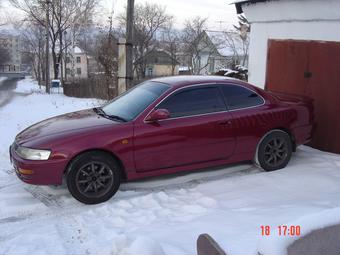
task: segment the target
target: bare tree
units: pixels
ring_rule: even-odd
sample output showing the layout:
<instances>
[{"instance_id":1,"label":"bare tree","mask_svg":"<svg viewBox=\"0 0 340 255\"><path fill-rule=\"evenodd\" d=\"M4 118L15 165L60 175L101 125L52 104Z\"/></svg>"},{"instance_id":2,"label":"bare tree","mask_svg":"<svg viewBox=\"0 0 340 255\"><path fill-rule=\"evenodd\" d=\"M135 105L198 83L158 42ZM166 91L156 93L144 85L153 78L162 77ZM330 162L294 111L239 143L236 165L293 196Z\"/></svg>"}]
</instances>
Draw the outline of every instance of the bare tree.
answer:
<instances>
[{"instance_id":1,"label":"bare tree","mask_svg":"<svg viewBox=\"0 0 340 255\"><path fill-rule=\"evenodd\" d=\"M58 78L60 66L64 50L67 45L63 45L64 42L63 37L65 31L70 30L72 33L74 38L80 28L85 23L84 20L90 19L98 0L55 0L50 2L50 19L48 22L49 26L50 48L52 57L54 78ZM28 20L33 21L42 26L45 26L46 20L45 16L46 2L50 0L39 1L33 0L9 0L13 6L25 12Z\"/></svg>"},{"instance_id":2,"label":"bare tree","mask_svg":"<svg viewBox=\"0 0 340 255\"><path fill-rule=\"evenodd\" d=\"M183 50L188 59L188 64L193 74L200 74L202 70L206 68L209 64L209 61L202 61L202 56L204 56L206 60L209 60L212 54L216 53L216 47L212 43L206 32L207 28L207 18L196 17L195 19L185 21L185 26L182 35L182 39L184 46Z\"/></svg>"},{"instance_id":3,"label":"bare tree","mask_svg":"<svg viewBox=\"0 0 340 255\"><path fill-rule=\"evenodd\" d=\"M134 35L133 33L134 41L134 68L136 72L138 78L145 78L146 64L146 55L156 47L157 43L157 34L160 30L164 28L169 24L172 17L166 13L166 9L162 6L157 4L151 4L147 2L143 4L139 4L135 5L134 18ZM125 27L126 19L125 15L120 15L119 20L121 21L121 25Z\"/></svg>"},{"instance_id":4,"label":"bare tree","mask_svg":"<svg viewBox=\"0 0 340 255\"><path fill-rule=\"evenodd\" d=\"M45 47L44 48L45 34L44 27L36 23L31 23L25 27L22 31L22 38L24 46L23 53L27 58L31 65L33 69L34 74L37 80L39 85L41 84L44 79L45 75L45 67L44 63Z\"/></svg>"},{"instance_id":5,"label":"bare tree","mask_svg":"<svg viewBox=\"0 0 340 255\"><path fill-rule=\"evenodd\" d=\"M235 40L241 41L241 51L242 57L241 64L244 66L248 58L249 42L250 24L246 17L242 14L238 15L238 25L234 25L235 30L236 29L238 37L237 35L236 40L232 35L230 32L228 38L229 38L228 42L229 41L233 43L229 43L233 46L235 46Z\"/></svg>"},{"instance_id":6,"label":"bare tree","mask_svg":"<svg viewBox=\"0 0 340 255\"><path fill-rule=\"evenodd\" d=\"M105 78L108 91L108 97L115 96L110 94L110 89L112 84L114 84L113 78L117 76L118 58L118 40L114 35L114 31L112 25L112 15L109 19L109 27L108 31L102 31L97 38L97 39L94 51L96 60L101 64L104 70L105 74Z\"/></svg>"},{"instance_id":7,"label":"bare tree","mask_svg":"<svg viewBox=\"0 0 340 255\"><path fill-rule=\"evenodd\" d=\"M3 0L0 0L0 26L2 26L6 24L6 22L3 17L6 15L3 13L2 4Z\"/></svg>"},{"instance_id":8,"label":"bare tree","mask_svg":"<svg viewBox=\"0 0 340 255\"><path fill-rule=\"evenodd\" d=\"M179 57L178 54L180 50L180 43L181 39L179 31L173 28L173 19L171 19L168 24L165 28L162 34L162 39L160 43L164 49L165 50L170 54L171 58L172 72L172 76L173 74L174 76L176 67L179 61Z\"/></svg>"}]
</instances>

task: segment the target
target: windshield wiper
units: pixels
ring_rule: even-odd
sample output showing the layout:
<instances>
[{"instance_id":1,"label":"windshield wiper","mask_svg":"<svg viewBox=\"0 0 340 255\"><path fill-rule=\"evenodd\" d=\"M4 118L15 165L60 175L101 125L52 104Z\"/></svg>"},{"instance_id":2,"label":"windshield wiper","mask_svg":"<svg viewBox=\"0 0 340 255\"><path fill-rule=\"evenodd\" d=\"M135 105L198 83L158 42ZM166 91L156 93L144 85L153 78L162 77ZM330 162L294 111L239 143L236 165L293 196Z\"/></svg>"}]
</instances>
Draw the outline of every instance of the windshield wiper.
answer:
<instances>
[{"instance_id":1,"label":"windshield wiper","mask_svg":"<svg viewBox=\"0 0 340 255\"><path fill-rule=\"evenodd\" d=\"M106 113L102 108L98 107L97 108L93 108L93 109L97 114L107 118L112 119L118 120L122 122L126 122L128 121L124 118L116 115L112 115L106 114Z\"/></svg>"},{"instance_id":2,"label":"windshield wiper","mask_svg":"<svg viewBox=\"0 0 340 255\"><path fill-rule=\"evenodd\" d=\"M106 115L107 117L111 119L115 119L123 122L127 122L128 121L124 118L119 116L113 115Z\"/></svg>"},{"instance_id":3,"label":"windshield wiper","mask_svg":"<svg viewBox=\"0 0 340 255\"><path fill-rule=\"evenodd\" d=\"M105 116L106 114L102 108L98 107L92 109L99 115Z\"/></svg>"}]
</instances>

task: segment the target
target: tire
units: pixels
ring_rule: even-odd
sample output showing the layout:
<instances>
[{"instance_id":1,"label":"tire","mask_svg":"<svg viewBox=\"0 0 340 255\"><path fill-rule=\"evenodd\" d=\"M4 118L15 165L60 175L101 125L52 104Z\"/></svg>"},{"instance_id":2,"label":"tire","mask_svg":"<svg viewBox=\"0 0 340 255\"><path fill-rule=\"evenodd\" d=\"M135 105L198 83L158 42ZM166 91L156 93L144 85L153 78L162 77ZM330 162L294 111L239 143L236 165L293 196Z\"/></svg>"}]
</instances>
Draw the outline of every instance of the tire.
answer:
<instances>
[{"instance_id":1,"label":"tire","mask_svg":"<svg viewBox=\"0 0 340 255\"><path fill-rule=\"evenodd\" d=\"M266 171L272 171L276 170L281 169L287 166L287 165L290 160L292 154L293 146L291 138L286 132L279 130L273 130L264 137L261 141L258 147L257 156L257 160L256 160L260 167Z\"/></svg>"},{"instance_id":2,"label":"tire","mask_svg":"<svg viewBox=\"0 0 340 255\"><path fill-rule=\"evenodd\" d=\"M96 204L104 202L110 199L117 191L120 185L121 179L121 168L117 161L113 159L110 155L100 152L86 152L76 157L69 166L66 179L68 189L72 196L79 201L86 204Z\"/></svg>"}]
</instances>

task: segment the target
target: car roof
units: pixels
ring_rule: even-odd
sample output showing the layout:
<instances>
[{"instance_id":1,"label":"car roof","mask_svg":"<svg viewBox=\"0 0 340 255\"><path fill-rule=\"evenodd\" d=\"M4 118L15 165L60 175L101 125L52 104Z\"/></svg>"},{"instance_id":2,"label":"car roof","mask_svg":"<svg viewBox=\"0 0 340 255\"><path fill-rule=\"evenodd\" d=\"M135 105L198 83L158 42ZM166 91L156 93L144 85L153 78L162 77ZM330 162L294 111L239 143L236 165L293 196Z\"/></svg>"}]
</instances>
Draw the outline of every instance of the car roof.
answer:
<instances>
[{"instance_id":1,"label":"car roof","mask_svg":"<svg viewBox=\"0 0 340 255\"><path fill-rule=\"evenodd\" d=\"M177 76L173 76L158 78L153 79L150 81L164 83L170 86L178 88L180 87L184 87L188 85L198 84L213 83L222 83L226 82L230 83L246 85L246 83L240 80L232 78L221 76L217 76L191 75L179 75Z\"/></svg>"}]
</instances>

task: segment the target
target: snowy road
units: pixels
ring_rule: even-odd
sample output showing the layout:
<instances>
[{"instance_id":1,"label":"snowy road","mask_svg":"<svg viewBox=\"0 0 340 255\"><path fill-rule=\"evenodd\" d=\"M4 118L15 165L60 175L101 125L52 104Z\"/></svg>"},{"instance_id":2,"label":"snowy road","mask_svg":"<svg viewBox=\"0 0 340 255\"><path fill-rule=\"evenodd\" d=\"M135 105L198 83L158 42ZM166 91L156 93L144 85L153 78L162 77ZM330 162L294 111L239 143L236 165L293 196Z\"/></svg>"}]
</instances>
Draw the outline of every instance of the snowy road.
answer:
<instances>
[{"instance_id":1,"label":"snowy road","mask_svg":"<svg viewBox=\"0 0 340 255\"><path fill-rule=\"evenodd\" d=\"M0 107L2 107L10 102L14 97L19 96L26 96L26 95L21 93L15 92L16 87L18 80L19 79L0 79Z\"/></svg>"},{"instance_id":2,"label":"snowy road","mask_svg":"<svg viewBox=\"0 0 340 255\"><path fill-rule=\"evenodd\" d=\"M279 171L266 173L251 165L243 164L187 174L164 177L123 184L114 198L104 204L87 206L75 201L64 186L58 187L30 186L19 181L11 169L8 159L8 146L13 141L15 134L27 126L46 117L77 109L88 108L98 103L96 100L67 98L61 95L49 95L34 93L26 97L18 97L0 110L0 254L47 254L51 255L58 254L167 255L196 254L195 242L198 235L205 232L211 234L230 255L255 255L258 242L261 238L261 225L269 225L273 227L293 221L300 217L332 208L340 207L340 155L321 152L307 147L300 147L287 168ZM24 87L35 86L25 81L18 84L19 91L24 91Z\"/></svg>"}]
</instances>

